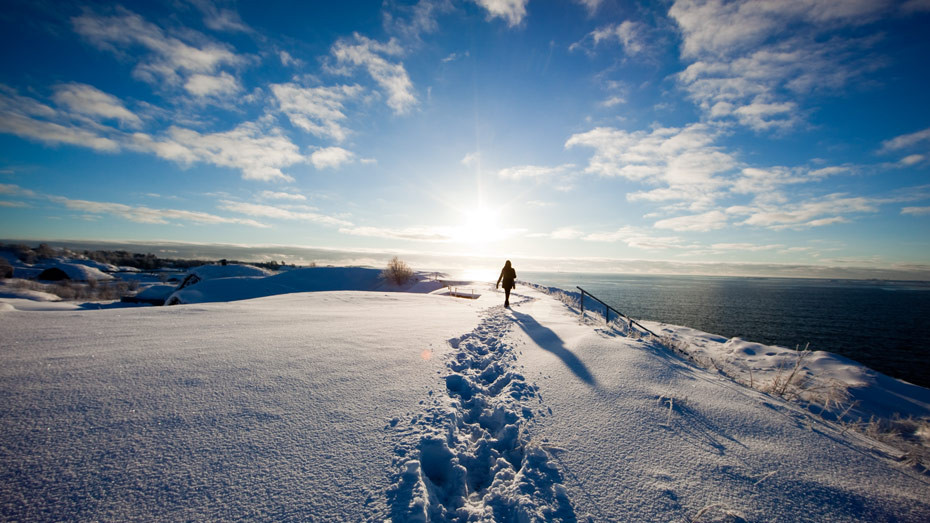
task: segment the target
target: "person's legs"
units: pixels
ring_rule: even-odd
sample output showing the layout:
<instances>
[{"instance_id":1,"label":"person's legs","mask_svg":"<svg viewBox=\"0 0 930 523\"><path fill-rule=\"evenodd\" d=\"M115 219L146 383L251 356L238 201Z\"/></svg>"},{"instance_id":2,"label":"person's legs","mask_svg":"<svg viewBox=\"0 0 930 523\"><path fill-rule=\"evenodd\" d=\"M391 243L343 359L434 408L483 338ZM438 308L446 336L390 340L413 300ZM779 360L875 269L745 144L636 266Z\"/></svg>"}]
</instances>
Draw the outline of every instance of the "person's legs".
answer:
<instances>
[{"instance_id":1,"label":"person's legs","mask_svg":"<svg viewBox=\"0 0 930 523\"><path fill-rule=\"evenodd\" d=\"M511 288L507 287L505 287L505 307L509 307L509 295L510 297Z\"/></svg>"}]
</instances>

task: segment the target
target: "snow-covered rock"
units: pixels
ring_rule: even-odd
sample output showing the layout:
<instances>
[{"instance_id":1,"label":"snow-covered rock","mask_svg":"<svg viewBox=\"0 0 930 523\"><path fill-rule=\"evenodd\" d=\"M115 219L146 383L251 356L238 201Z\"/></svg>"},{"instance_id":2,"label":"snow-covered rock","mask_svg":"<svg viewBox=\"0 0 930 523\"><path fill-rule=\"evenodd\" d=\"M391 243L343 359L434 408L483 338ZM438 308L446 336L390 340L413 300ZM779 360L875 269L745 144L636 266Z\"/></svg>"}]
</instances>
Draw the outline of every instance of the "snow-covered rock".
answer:
<instances>
[{"instance_id":1,"label":"snow-covered rock","mask_svg":"<svg viewBox=\"0 0 930 523\"><path fill-rule=\"evenodd\" d=\"M107 281L115 279L112 275L103 272L96 268L83 264L54 261L54 262L37 265L37 267L41 267L43 272L50 269L57 269L63 272L71 281L88 281L92 280L99 281ZM41 273L35 277L41 279Z\"/></svg>"}]
</instances>

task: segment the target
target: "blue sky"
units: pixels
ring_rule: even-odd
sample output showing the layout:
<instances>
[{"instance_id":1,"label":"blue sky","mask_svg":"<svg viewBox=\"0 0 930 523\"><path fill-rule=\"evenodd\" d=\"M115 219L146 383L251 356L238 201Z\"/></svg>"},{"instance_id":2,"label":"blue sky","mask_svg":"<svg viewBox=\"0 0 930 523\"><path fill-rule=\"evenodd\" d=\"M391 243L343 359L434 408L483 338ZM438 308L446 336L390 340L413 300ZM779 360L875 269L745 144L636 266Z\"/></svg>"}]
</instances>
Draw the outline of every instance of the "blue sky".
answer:
<instances>
[{"instance_id":1,"label":"blue sky","mask_svg":"<svg viewBox=\"0 0 930 523\"><path fill-rule=\"evenodd\" d=\"M3 52L0 73L0 239L87 240L317 247L345 251L430 256L433 264L469 257L510 258L536 269L716 272L714 265L735 273L826 275L861 267L867 275L930 278L930 105L927 101L930 1L665 1L661 2L480 0L470 1L278 2L178 0L161 2L8 2L0 18Z\"/></svg>"}]
</instances>

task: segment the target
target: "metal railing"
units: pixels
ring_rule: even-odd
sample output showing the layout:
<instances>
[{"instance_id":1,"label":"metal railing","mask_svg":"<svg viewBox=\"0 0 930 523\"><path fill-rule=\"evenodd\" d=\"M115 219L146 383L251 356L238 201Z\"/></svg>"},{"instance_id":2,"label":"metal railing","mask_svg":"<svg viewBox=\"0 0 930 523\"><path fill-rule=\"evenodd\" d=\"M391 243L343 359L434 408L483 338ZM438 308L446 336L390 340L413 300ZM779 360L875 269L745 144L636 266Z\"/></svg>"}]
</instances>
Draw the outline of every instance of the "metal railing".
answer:
<instances>
[{"instance_id":1,"label":"metal railing","mask_svg":"<svg viewBox=\"0 0 930 523\"><path fill-rule=\"evenodd\" d=\"M580 286L576 286L577 289L581 291L581 315L584 316L584 299L585 295L590 297L605 307L605 320L608 325L610 321L609 314L612 310L616 315L625 319L629 322L631 326L635 326L652 335L657 337L657 335L650 330L598 298L589 292L584 290Z\"/></svg>"}]
</instances>

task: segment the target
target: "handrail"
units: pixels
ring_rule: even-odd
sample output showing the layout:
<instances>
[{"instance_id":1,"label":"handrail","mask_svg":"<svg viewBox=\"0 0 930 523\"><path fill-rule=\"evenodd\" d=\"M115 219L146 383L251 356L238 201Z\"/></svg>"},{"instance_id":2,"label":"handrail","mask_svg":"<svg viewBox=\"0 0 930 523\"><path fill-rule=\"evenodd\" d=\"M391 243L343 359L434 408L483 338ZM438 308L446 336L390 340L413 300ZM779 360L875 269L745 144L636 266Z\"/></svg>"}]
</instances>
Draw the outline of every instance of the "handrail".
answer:
<instances>
[{"instance_id":1,"label":"handrail","mask_svg":"<svg viewBox=\"0 0 930 523\"><path fill-rule=\"evenodd\" d=\"M657 335L650 330L598 298L589 292L584 290L579 286L575 287L581 291L581 315L584 316L584 297L586 294L601 304L605 306L605 320L609 325L609 311L614 311L619 316L624 318L632 325L638 326L639 328L652 335L658 337Z\"/></svg>"}]
</instances>

